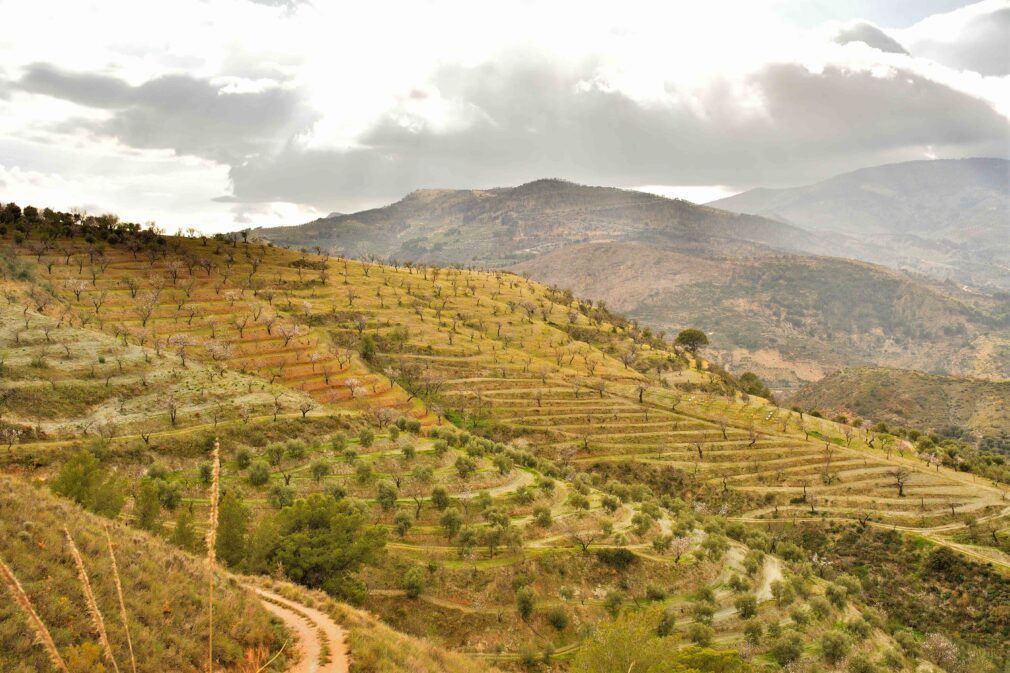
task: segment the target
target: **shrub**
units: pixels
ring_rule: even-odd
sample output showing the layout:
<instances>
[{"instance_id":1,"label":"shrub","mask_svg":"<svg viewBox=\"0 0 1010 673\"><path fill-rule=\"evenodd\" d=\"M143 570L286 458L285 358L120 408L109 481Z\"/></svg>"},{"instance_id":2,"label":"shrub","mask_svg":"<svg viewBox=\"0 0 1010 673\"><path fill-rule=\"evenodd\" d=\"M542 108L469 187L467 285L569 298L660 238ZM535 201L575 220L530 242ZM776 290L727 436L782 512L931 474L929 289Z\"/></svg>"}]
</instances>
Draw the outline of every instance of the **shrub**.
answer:
<instances>
[{"instance_id":1,"label":"shrub","mask_svg":"<svg viewBox=\"0 0 1010 673\"><path fill-rule=\"evenodd\" d=\"M849 658L848 669L849 673L877 673L877 666L872 662L866 654L862 653L858 653Z\"/></svg>"},{"instance_id":2,"label":"shrub","mask_svg":"<svg viewBox=\"0 0 1010 673\"><path fill-rule=\"evenodd\" d=\"M237 450L235 455L236 463L239 469L243 470L248 468L252 461L252 454L248 449L243 447Z\"/></svg>"},{"instance_id":3,"label":"shrub","mask_svg":"<svg viewBox=\"0 0 1010 673\"><path fill-rule=\"evenodd\" d=\"M865 639L870 635L871 629L870 624L865 620L861 618L854 618L847 623L846 626L847 630L853 634L858 639Z\"/></svg>"},{"instance_id":4,"label":"shrub","mask_svg":"<svg viewBox=\"0 0 1010 673\"><path fill-rule=\"evenodd\" d=\"M647 600L652 601L661 601L666 599L667 595L666 591L659 587L650 584L646 589L645 595Z\"/></svg>"},{"instance_id":5,"label":"shrub","mask_svg":"<svg viewBox=\"0 0 1010 673\"><path fill-rule=\"evenodd\" d=\"M799 635L794 632L789 632L782 635L776 640L771 649L770 653L776 662L784 666L795 661L801 656L803 649L802 641Z\"/></svg>"},{"instance_id":6,"label":"shrub","mask_svg":"<svg viewBox=\"0 0 1010 673\"><path fill-rule=\"evenodd\" d=\"M408 598L415 599L424 591L425 585L425 576L423 570L417 566L412 566L405 572L403 580L403 585L405 593Z\"/></svg>"},{"instance_id":7,"label":"shrub","mask_svg":"<svg viewBox=\"0 0 1010 673\"><path fill-rule=\"evenodd\" d=\"M367 448L371 447L374 442L375 437L374 433L371 429L365 428L360 431L358 437L359 443L363 448Z\"/></svg>"},{"instance_id":8,"label":"shrub","mask_svg":"<svg viewBox=\"0 0 1010 673\"><path fill-rule=\"evenodd\" d=\"M756 615L757 611L757 598L752 594L745 594L740 596L735 600L734 605L738 611L741 618L748 619Z\"/></svg>"},{"instance_id":9,"label":"shrub","mask_svg":"<svg viewBox=\"0 0 1010 673\"><path fill-rule=\"evenodd\" d=\"M699 623L710 624L714 618L715 609L713 604L706 602L696 602L692 607L692 614L695 620Z\"/></svg>"},{"instance_id":10,"label":"shrub","mask_svg":"<svg viewBox=\"0 0 1010 673\"><path fill-rule=\"evenodd\" d=\"M295 499L295 492L293 488L279 484L275 484L270 490L268 494L267 499L270 505L277 509L291 505Z\"/></svg>"},{"instance_id":11,"label":"shrub","mask_svg":"<svg viewBox=\"0 0 1010 673\"><path fill-rule=\"evenodd\" d=\"M700 623L691 623L687 630L687 636L689 640L701 647L708 647L713 641L715 634L714 629L706 624Z\"/></svg>"},{"instance_id":12,"label":"shrub","mask_svg":"<svg viewBox=\"0 0 1010 673\"><path fill-rule=\"evenodd\" d=\"M53 492L73 500L86 509L110 517L117 516L125 503L125 485L121 479L107 473L96 456L87 450L83 450L73 455L64 465L56 478L51 482L50 487Z\"/></svg>"},{"instance_id":13,"label":"shrub","mask_svg":"<svg viewBox=\"0 0 1010 673\"><path fill-rule=\"evenodd\" d=\"M531 587L526 586L519 589L516 593L516 601L517 611L519 615L524 621L528 621L532 615L535 605L536 599L536 595Z\"/></svg>"},{"instance_id":14,"label":"shrub","mask_svg":"<svg viewBox=\"0 0 1010 673\"><path fill-rule=\"evenodd\" d=\"M624 597L622 593L613 589L612 591L608 592L604 599L604 607L611 616L612 618L616 618L620 612L624 601Z\"/></svg>"},{"instance_id":15,"label":"shrub","mask_svg":"<svg viewBox=\"0 0 1010 673\"><path fill-rule=\"evenodd\" d=\"M562 606L554 606L547 611L546 618L549 624L557 631L562 631L568 626L569 620L566 612Z\"/></svg>"},{"instance_id":16,"label":"shrub","mask_svg":"<svg viewBox=\"0 0 1010 673\"><path fill-rule=\"evenodd\" d=\"M758 644L764 634L764 629L762 623L754 619L750 619L744 625L744 633L746 641L754 645Z\"/></svg>"},{"instance_id":17,"label":"shrub","mask_svg":"<svg viewBox=\"0 0 1010 673\"><path fill-rule=\"evenodd\" d=\"M636 563L638 559L633 552L625 548L606 548L597 550L596 555L600 562L618 571L622 571Z\"/></svg>"},{"instance_id":18,"label":"shrub","mask_svg":"<svg viewBox=\"0 0 1010 673\"><path fill-rule=\"evenodd\" d=\"M832 613L832 607L828 600L819 596L812 598L809 604L811 613L818 619L824 619Z\"/></svg>"},{"instance_id":19,"label":"shrub","mask_svg":"<svg viewBox=\"0 0 1010 673\"><path fill-rule=\"evenodd\" d=\"M822 659L829 664L834 665L838 664L847 654L850 648L851 644L848 637L843 633L833 630L825 633L822 637L820 642Z\"/></svg>"},{"instance_id":20,"label":"shrub","mask_svg":"<svg viewBox=\"0 0 1010 673\"><path fill-rule=\"evenodd\" d=\"M250 484L257 487L265 485L270 480L270 469L267 463L261 460L258 460L250 466L247 478Z\"/></svg>"}]
</instances>

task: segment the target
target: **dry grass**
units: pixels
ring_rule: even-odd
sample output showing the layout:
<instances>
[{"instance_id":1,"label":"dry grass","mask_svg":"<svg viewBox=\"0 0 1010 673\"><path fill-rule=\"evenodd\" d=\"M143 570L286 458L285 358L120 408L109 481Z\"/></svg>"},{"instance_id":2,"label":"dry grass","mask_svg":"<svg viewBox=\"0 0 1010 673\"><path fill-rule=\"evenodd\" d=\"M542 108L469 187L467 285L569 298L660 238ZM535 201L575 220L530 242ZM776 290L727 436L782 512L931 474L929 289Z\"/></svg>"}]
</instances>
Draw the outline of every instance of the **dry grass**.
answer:
<instances>
[{"instance_id":1,"label":"dry grass","mask_svg":"<svg viewBox=\"0 0 1010 673\"><path fill-rule=\"evenodd\" d=\"M65 673L69 673L66 665L56 646L48 629L37 613L30 599L21 586L15 575L4 561L0 558L0 574L5 584L17 603L25 613L38 639L43 645L54 667Z\"/></svg>"},{"instance_id":2,"label":"dry grass","mask_svg":"<svg viewBox=\"0 0 1010 673\"><path fill-rule=\"evenodd\" d=\"M132 673L136 673L136 660L132 640L129 629L129 621L124 599L121 580L113 543L107 524L104 528L110 559L110 560L117 597L118 605L127 642L130 659Z\"/></svg>"},{"instance_id":3,"label":"dry grass","mask_svg":"<svg viewBox=\"0 0 1010 673\"><path fill-rule=\"evenodd\" d=\"M113 653L106 629L104 619L96 600L92 586L81 555L68 528L64 528L64 532L77 569L78 576L86 601L89 615L99 637L105 657L111 664L116 673L120 672L118 664Z\"/></svg>"},{"instance_id":4,"label":"dry grass","mask_svg":"<svg viewBox=\"0 0 1010 673\"><path fill-rule=\"evenodd\" d=\"M208 672L213 673L213 609L216 556L216 544L218 521L219 489L220 477L220 443L215 439L213 454L212 479L210 501L210 517L207 535L207 555L209 568L208 601Z\"/></svg>"}]
</instances>

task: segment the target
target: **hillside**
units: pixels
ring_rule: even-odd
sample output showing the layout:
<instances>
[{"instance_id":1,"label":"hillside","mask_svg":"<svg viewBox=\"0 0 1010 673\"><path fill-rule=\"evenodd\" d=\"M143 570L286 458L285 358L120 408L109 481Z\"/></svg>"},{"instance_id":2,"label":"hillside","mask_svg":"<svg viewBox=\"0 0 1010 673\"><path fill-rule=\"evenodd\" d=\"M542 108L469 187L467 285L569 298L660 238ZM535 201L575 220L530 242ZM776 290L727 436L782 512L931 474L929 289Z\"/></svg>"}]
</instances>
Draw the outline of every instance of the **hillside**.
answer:
<instances>
[{"instance_id":1,"label":"hillside","mask_svg":"<svg viewBox=\"0 0 1010 673\"><path fill-rule=\"evenodd\" d=\"M673 333L688 326L698 326L710 336L712 351L732 372L755 371L777 391L790 391L840 368L873 364L954 374L1001 378L1010 376L1010 325L1005 301L964 293L949 287L935 286L878 266L834 258L785 256L732 260L713 260L626 243L602 243L577 246L544 255L514 268L544 282L562 285L579 295L600 297L611 307L658 329Z\"/></svg>"},{"instance_id":2,"label":"hillside","mask_svg":"<svg viewBox=\"0 0 1010 673\"><path fill-rule=\"evenodd\" d=\"M129 659L126 633L119 615L115 580L110 568L106 526L113 540L138 671L195 673L206 670L207 596L208 572L205 563L145 534L89 513L40 489L5 475L0 475L0 558L11 568L51 634L64 659L87 661L89 652L99 653L97 637L87 616L85 599L64 534L66 526L80 550L115 653L120 663L126 666ZM215 595L217 662L232 669L251 655L267 653L262 662L281 647L285 635L272 626L268 613L236 583L222 575ZM26 619L4 588L0 593L0 668L7 673L37 673L53 670L43 648L36 644ZM103 668L74 668L74 673L86 670L107 670Z\"/></svg>"},{"instance_id":3,"label":"hillside","mask_svg":"<svg viewBox=\"0 0 1010 673\"><path fill-rule=\"evenodd\" d=\"M982 287L1010 290L1010 163L1004 159L974 159L918 161L867 168L810 185L785 189L756 189L708 204L714 207L773 218L834 239L836 246L835 255L861 259Z\"/></svg>"},{"instance_id":4,"label":"hillside","mask_svg":"<svg viewBox=\"0 0 1010 673\"><path fill-rule=\"evenodd\" d=\"M362 671L471 670L484 666L586 673L601 650L628 656L621 671L662 655L674 671L702 659L706 673L822 661L822 642L839 642L844 656L910 671L928 660L929 635L877 608L877 597L850 571L839 572L803 550L821 535L851 535L879 528L914 536L917 547L961 554L980 602L961 601L949 582L907 582L911 595L935 602L955 651L987 663L1005 646L1010 613L968 617L1007 593L1008 512L997 480L1010 481L1004 465L971 474L933 463L902 439L790 411L741 392L720 369L603 306L507 272L378 263L295 252L240 239L171 237L95 219L55 227L50 216L3 238L6 315L21 319L1 336L18 379L4 382L5 401L19 388L110 388L128 404L80 403L71 413L51 404L4 406L1 428L19 431L2 455L5 472L52 484L82 448L129 485L120 519L197 550L208 518L209 450L216 436L221 444L220 484L229 505L222 522L221 564L241 573L282 577L329 595L284 593L338 616L348 630L352 663ZM126 390L145 381L163 393L128 403ZM93 417L97 406L119 431L73 426ZM330 600L353 600L384 625ZM191 513L197 541L176 534ZM388 626L423 642L382 635ZM173 420L165 394L180 400ZM910 556L898 570L908 573L919 559ZM986 624L978 633L958 624Z\"/></svg>"},{"instance_id":5,"label":"hillside","mask_svg":"<svg viewBox=\"0 0 1010 673\"><path fill-rule=\"evenodd\" d=\"M798 229L759 217L734 215L724 211L635 191L585 186L559 180L540 180L511 188L483 190L419 190L384 208L320 219L300 226L253 230L252 235L297 249L318 247L327 252L355 257L373 256L427 263L499 267L526 260L542 253L578 243L601 241L639 241L669 249L726 254L763 254L770 248L793 250L817 249L817 239Z\"/></svg>"},{"instance_id":6,"label":"hillside","mask_svg":"<svg viewBox=\"0 0 1010 673\"><path fill-rule=\"evenodd\" d=\"M847 369L836 372L815 383L804 385L789 402L805 408L820 409L832 415L839 413L937 432L959 433L959 429L980 437L1007 437L1010 433L1010 382L948 377L921 372L876 367Z\"/></svg>"}]
</instances>

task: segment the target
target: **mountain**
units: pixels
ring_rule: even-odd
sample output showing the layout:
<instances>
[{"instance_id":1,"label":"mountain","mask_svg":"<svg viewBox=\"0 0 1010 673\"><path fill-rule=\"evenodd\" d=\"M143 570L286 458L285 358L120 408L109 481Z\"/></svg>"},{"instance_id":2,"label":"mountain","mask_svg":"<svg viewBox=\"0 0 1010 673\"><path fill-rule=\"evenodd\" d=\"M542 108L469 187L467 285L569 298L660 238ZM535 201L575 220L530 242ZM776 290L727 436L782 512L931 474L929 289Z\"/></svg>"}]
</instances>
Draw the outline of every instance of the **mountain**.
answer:
<instances>
[{"instance_id":1,"label":"mountain","mask_svg":"<svg viewBox=\"0 0 1010 673\"><path fill-rule=\"evenodd\" d=\"M881 266L837 258L847 250L863 246L859 227L827 236L761 217L729 214L725 211L633 191L583 186L559 180L541 180L513 188L488 190L422 190L386 207L290 227L255 230L252 235L295 248L314 248L360 257L372 255L417 262L509 267L538 280L573 290L577 295L596 298L654 328L671 332L695 324L711 334L714 354L735 371L753 370L781 393L840 368L870 364L999 378L1010 375L1010 331L1006 295L992 297L937 283L928 277L898 273Z\"/></svg>"},{"instance_id":2,"label":"mountain","mask_svg":"<svg viewBox=\"0 0 1010 673\"><path fill-rule=\"evenodd\" d=\"M603 298L609 306L657 329L673 333L688 326L698 326L710 336L711 350L732 372L753 371L766 380L775 391L788 391L843 367L871 364L998 378L1010 377L1010 327L1007 302L928 282L877 265L827 257L781 255L738 259L711 259L627 243L601 243L575 246L543 255L513 268L541 281L571 289L576 295Z\"/></svg>"},{"instance_id":3,"label":"mountain","mask_svg":"<svg viewBox=\"0 0 1010 673\"><path fill-rule=\"evenodd\" d=\"M760 217L732 213L641 192L579 185L561 180L545 179L510 188L482 190L418 190L389 206L347 215L322 218L300 226L254 229L252 235L293 248L319 248L330 253L360 257L374 255L382 258L444 264L462 264L486 267L507 266L572 244L612 241L634 241L676 250L725 255L767 254L769 250L820 251L819 239L797 228Z\"/></svg>"},{"instance_id":4,"label":"mountain","mask_svg":"<svg viewBox=\"0 0 1010 673\"><path fill-rule=\"evenodd\" d=\"M809 185L784 189L755 189L707 204L714 207L773 218L831 238L836 246L834 254L889 265L981 287L1010 290L1010 161L994 158L973 158L969 159L915 161L867 168Z\"/></svg>"},{"instance_id":5,"label":"mountain","mask_svg":"<svg viewBox=\"0 0 1010 673\"><path fill-rule=\"evenodd\" d=\"M788 402L806 409L818 409L831 415L838 413L884 422L890 425L901 425L959 436L964 432L983 438L990 438L991 443L1000 442L1010 453L1010 381L994 381L944 376L915 371L877 367L845 369L831 374L819 381L805 386Z\"/></svg>"}]
</instances>

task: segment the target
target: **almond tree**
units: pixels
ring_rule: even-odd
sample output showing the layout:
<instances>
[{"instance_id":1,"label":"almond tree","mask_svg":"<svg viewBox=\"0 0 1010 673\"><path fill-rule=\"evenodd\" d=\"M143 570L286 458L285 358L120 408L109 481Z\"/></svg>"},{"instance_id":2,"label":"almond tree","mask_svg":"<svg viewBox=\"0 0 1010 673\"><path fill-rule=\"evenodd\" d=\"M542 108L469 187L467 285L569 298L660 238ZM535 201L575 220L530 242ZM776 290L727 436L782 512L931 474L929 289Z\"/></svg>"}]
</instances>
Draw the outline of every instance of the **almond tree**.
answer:
<instances>
[{"instance_id":1,"label":"almond tree","mask_svg":"<svg viewBox=\"0 0 1010 673\"><path fill-rule=\"evenodd\" d=\"M898 467L886 473L895 481L899 497L904 497L904 488L906 484L911 476L911 471L904 467Z\"/></svg>"}]
</instances>

